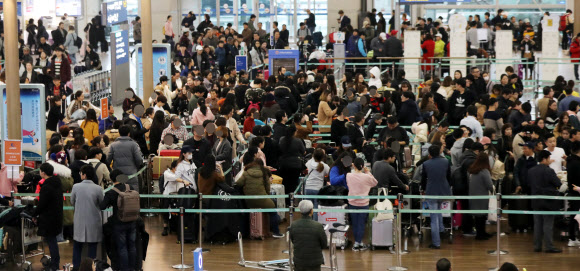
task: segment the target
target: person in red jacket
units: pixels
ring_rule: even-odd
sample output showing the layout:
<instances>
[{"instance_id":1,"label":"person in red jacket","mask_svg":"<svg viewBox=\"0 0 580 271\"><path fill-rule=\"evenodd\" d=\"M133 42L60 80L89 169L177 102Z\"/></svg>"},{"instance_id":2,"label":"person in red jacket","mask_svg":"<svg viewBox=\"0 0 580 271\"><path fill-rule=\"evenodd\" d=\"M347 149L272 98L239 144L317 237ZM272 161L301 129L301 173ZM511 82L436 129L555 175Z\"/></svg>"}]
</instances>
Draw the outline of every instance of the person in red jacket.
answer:
<instances>
[{"instance_id":1,"label":"person in red jacket","mask_svg":"<svg viewBox=\"0 0 580 271\"><path fill-rule=\"evenodd\" d=\"M579 81L579 77L578 70L580 59L579 61L580 55L580 33L574 37L574 38L571 44L570 45L570 57L572 58L571 62L574 63L574 71L575 79Z\"/></svg>"},{"instance_id":2,"label":"person in red jacket","mask_svg":"<svg viewBox=\"0 0 580 271\"><path fill-rule=\"evenodd\" d=\"M430 63L434 63L432 57L434 57L435 43L433 40L432 36L429 34L425 34L423 43L422 43L421 47L423 51L423 56L422 63L426 64ZM424 65L426 66L422 66L423 71L426 72L430 71L433 69L431 65Z\"/></svg>"},{"instance_id":3,"label":"person in red jacket","mask_svg":"<svg viewBox=\"0 0 580 271\"><path fill-rule=\"evenodd\" d=\"M253 107L248 113L246 118L244 122L243 129L243 133L250 132L251 134L255 125L256 125L254 119L256 115L254 114L259 111Z\"/></svg>"}]
</instances>

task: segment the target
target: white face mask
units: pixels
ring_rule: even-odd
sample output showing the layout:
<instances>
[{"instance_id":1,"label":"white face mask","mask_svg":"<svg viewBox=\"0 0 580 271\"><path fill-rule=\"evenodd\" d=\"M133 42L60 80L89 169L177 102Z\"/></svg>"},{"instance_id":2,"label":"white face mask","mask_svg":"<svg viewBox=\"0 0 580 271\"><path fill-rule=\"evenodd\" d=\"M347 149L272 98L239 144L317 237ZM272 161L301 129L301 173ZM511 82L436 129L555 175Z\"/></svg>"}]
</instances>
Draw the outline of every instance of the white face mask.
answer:
<instances>
[{"instance_id":1,"label":"white face mask","mask_svg":"<svg viewBox=\"0 0 580 271\"><path fill-rule=\"evenodd\" d=\"M193 155L191 154L187 154L186 158L189 160L192 160Z\"/></svg>"},{"instance_id":2,"label":"white face mask","mask_svg":"<svg viewBox=\"0 0 580 271\"><path fill-rule=\"evenodd\" d=\"M490 78L487 76L482 78L486 81L489 81Z\"/></svg>"}]
</instances>

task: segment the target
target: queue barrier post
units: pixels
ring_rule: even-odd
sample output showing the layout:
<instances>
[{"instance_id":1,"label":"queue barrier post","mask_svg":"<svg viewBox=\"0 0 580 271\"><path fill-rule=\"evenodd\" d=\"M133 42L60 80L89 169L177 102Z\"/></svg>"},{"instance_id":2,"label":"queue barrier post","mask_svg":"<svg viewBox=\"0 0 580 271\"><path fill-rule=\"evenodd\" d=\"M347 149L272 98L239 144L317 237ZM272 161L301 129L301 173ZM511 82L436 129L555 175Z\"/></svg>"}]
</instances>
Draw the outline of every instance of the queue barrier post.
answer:
<instances>
[{"instance_id":1,"label":"queue barrier post","mask_svg":"<svg viewBox=\"0 0 580 271\"><path fill-rule=\"evenodd\" d=\"M397 208L393 210L395 212L396 216L396 224L397 222L396 229L396 242L397 242L395 251L397 258L397 266L390 267L388 270L393 271L404 271L408 270L408 269L402 266L401 249L401 243L402 245L401 237L402 233L401 228L402 228L401 217L401 210L403 198L403 196L400 192L397 197L398 201L398 203Z\"/></svg>"},{"instance_id":2,"label":"queue barrier post","mask_svg":"<svg viewBox=\"0 0 580 271\"><path fill-rule=\"evenodd\" d=\"M180 240L181 248L181 264L173 265L172 268L177 269L189 269L193 267L193 266L188 265L184 264L184 215L185 211L184 207L180 207L180 230L181 236Z\"/></svg>"},{"instance_id":3,"label":"queue barrier post","mask_svg":"<svg viewBox=\"0 0 580 271\"><path fill-rule=\"evenodd\" d=\"M496 250L487 251L489 255L495 255L496 257L496 267L490 268L487 270L494 271L499 270L500 264L501 263L500 259L501 255L507 255L508 251L501 250L500 247L501 227L500 222L501 224L501 218L502 214L501 203L502 195L499 193L496 194L497 205L497 209L496 236L497 241L496 244Z\"/></svg>"},{"instance_id":4,"label":"queue barrier post","mask_svg":"<svg viewBox=\"0 0 580 271\"><path fill-rule=\"evenodd\" d=\"M210 250L211 249L204 248L202 247L203 239L203 228L202 213L200 212L198 217L199 221L198 230L198 245L199 243L198 249L199 247L202 251L202 253L205 252L209 252ZM201 193L200 192L198 197L199 201L199 209L202 210L203 208L203 194Z\"/></svg>"}]
</instances>

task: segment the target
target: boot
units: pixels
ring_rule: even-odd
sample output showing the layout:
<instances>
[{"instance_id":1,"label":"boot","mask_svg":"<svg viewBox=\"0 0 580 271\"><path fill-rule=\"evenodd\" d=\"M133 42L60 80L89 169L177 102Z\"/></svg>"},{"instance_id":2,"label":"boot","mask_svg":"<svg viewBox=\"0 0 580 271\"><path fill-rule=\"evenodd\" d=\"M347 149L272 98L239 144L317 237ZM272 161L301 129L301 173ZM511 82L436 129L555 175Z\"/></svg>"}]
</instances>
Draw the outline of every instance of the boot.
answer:
<instances>
[{"instance_id":1,"label":"boot","mask_svg":"<svg viewBox=\"0 0 580 271\"><path fill-rule=\"evenodd\" d=\"M167 236L168 234L168 227L164 227L164 229L162 233L162 236Z\"/></svg>"}]
</instances>

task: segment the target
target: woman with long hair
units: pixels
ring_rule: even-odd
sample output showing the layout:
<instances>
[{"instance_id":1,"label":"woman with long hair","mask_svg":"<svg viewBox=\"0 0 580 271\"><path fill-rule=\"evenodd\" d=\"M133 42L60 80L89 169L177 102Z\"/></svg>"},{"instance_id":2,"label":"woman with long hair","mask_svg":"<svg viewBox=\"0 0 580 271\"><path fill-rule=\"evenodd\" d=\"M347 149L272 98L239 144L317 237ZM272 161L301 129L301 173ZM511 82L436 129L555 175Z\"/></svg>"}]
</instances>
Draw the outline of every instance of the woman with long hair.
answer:
<instances>
[{"instance_id":1,"label":"woman with long hair","mask_svg":"<svg viewBox=\"0 0 580 271\"><path fill-rule=\"evenodd\" d=\"M215 118L213 114L206 104L206 99L202 97L197 100L198 107L193 111L191 119L191 124L192 126L197 125L202 125L205 120L214 120Z\"/></svg>"},{"instance_id":2,"label":"woman with long hair","mask_svg":"<svg viewBox=\"0 0 580 271\"><path fill-rule=\"evenodd\" d=\"M296 126L290 126L286 131L286 135L280 139L280 149L281 153L279 169L279 174L283 179L283 183L285 187L285 193L288 194L294 192L298 184L298 180L301 171L304 167L303 158L306 152L306 149L303 141L294 137L296 130Z\"/></svg>"},{"instance_id":3,"label":"woman with long hair","mask_svg":"<svg viewBox=\"0 0 580 271\"><path fill-rule=\"evenodd\" d=\"M217 183L221 183L225 182L225 179L221 165L216 163L216 159L214 155L210 154L205 156L205 159L203 165L200 169L198 175L198 180L199 192L205 195L213 195Z\"/></svg>"},{"instance_id":4,"label":"woman with long hair","mask_svg":"<svg viewBox=\"0 0 580 271\"><path fill-rule=\"evenodd\" d=\"M443 81L440 87L436 92L440 94L446 99L450 98L453 93L454 89L453 79L449 76L446 76Z\"/></svg>"},{"instance_id":5,"label":"woman with long hair","mask_svg":"<svg viewBox=\"0 0 580 271\"><path fill-rule=\"evenodd\" d=\"M439 115L439 111L436 106L434 101L434 97L432 93L429 92L424 94L421 100L420 106L420 110L422 114L432 112L434 116L435 116Z\"/></svg>"},{"instance_id":6,"label":"woman with long hair","mask_svg":"<svg viewBox=\"0 0 580 271\"><path fill-rule=\"evenodd\" d=\"M143 105L143 103L141 99L137 96L132 88L128 88L124 91L129 92L132 94L131 98L128 98L124 99L122 107L123 107L123 109L124 115L132 113L132 109L135 104L139 104Z\"/></svg>"},{"instance_id":7,"label":"woman with long hair","mask_svg":"<svg viewBox=\"0 0 580 271\"><path fill-rule=\"evenodd\" d=\"M214 144L212 148L212 153L215 157L217 162L222 164L222 168L229 169L232 165L231 160L232 162L232 146L229 140L228 141L229 133L228 129L224 126L220 126L216 128L216 135L218 136L218 140ZM232 185L231 178L231 174L227 174L225 177L228 185Z\"/></svg>"},{"instance_id":8,"label":"woman with long hair","mask_svg":"<svg viewBox=\"0 0 580 271\"><path fill-rule=\"evenodd\" d=\"M501 138L498 139L497 148L498 148L500 161L505 161L506 156L513 156L513 152L512 154L513 148L512 144L513 142L513 126L511 123L507 123L502 126L501 131Z\"/></svg>"},{"instance_id":9,"label":"woman with long hair","mask_svg":"<svg viewBox=\"0 0 580 271\"><path fill-rule=\"evenodd\" d=\"M562 132L562 128L565 126L571 126L571 124L569 122L570 119L568 114L567 112L563 112L562 114L561 112L559 119L558 118L558 123L555 127L553 131L554 136L558 137L560 136Z\"/></svg>"},{"instance_id":10,"label":"woman with long hair","mask_svg":"<svg viewBox=\"0 0 580 271\"><path fill-rule=\"evenodd\" d=\"M244 170L240 178L236 182L237 185L242 187L245 195L270 195L270 181L271 173L264 165L263 161L257 158L258 151L256 147L250 147L246 153L244 154L243 161L245 165ZM246 199L247 208L265 208L270 209L275 208L276 204L270 199ZM277 212L270 212L270 229L273 233L273 238L282 238L285 236L280 233L279 226L280 217Z\"/></svg>"},{"instance_id":11,"label":"woman with long hair","mask_svg":"<svg viewBox=\"0 0 580 271\"><path fill-rule=\"evenodd\" d=\"M493 192L493 185L491 177L491 171L488 154L484 152L480 152L473 163L468 169L469 177L469 196L486 196ZM488 240L491 236L490 234L486 233L485 228L487 218L487 214L475 214L476 240ZM471 210L488 210L489 199L469 199L469 205Z\"/></svg>"},{"instance_id":12,"label":"woman with long hair","mask_svg":"<svg viewBox=\"0 0 580 271\"><path fill-rule=\"evenodd\" d=\"M95 110L91 109L90 108L87 112L86 118L82 123L80 127L82 128L84 132L84 136L89 142L93 140L93 138L98 136L99 135L98 122Z\"/></svg>"},{"instance_id":13,"label":"woman with long hair","mask_svg":"<svg viewBox=\"0 0 580 271\"><path fill-rule=\"evenodd\" d=\"M330 104L332 97L331 93L329 90L325 90L320 96L320 102L318 108L318 117L319 125L331 125L333 116L336 114L337 110L336 107L334 110L330 108ZM331 129L327 128L321 128L319 129L321 133L329 133Z\"/></svg>"},{"instance_id":14,"label":"woman with long hair","mask_svg":"<svg viewBox=\"0 0 580 271\"><path fill-rule=\"evenodd\" d=\"M304 184L305 190L305 195L318 195L319 191L322 187L326 185L324 182L325 178L330 172L330 167L324 162L325 158L325 151L319 147L318 149L314 150L312 157L306 164L308 172L307 178ZM311 199L314 205L314 208L318 208L318 203L317 199ZM313 220L317 221L317 212L313 216Z\"/></svg>"},{"instance_id":15,"label":"woman with long hair","mask_svg":"<svg viewBox=\"0 0 580 271\"><path fill-rule=\"evenodd\" d=\"M371 188L376 186L379 183L371 173L369 169L365 167L365 161L361 158L355 158L353 165L354 172L350 173L346 175L346 182L349 188L349 192L348 196L368 196ZM350 216L355 242L352 249L356 251L369 249L367 245L363 244L362 240L364 236L366 222L368 217L368 213L351 213ZM369 206L369 199L351 199L349 202L349 209L362 210L368 210Z\"/></svg>"},{"instance_id":16,"label":"woman with long hair","mask_svg":"<svg viewBox=\"0 0 580 271\"><path fill-rule=\"evenodd\" d=\"M161 137L163 130L168 126L165 122L165 113L162 111L157 111L154 115L152 123L149 131L150 153L155 154L157 154L157 151L162 140Z\"/></svg>"}]
</instances>

